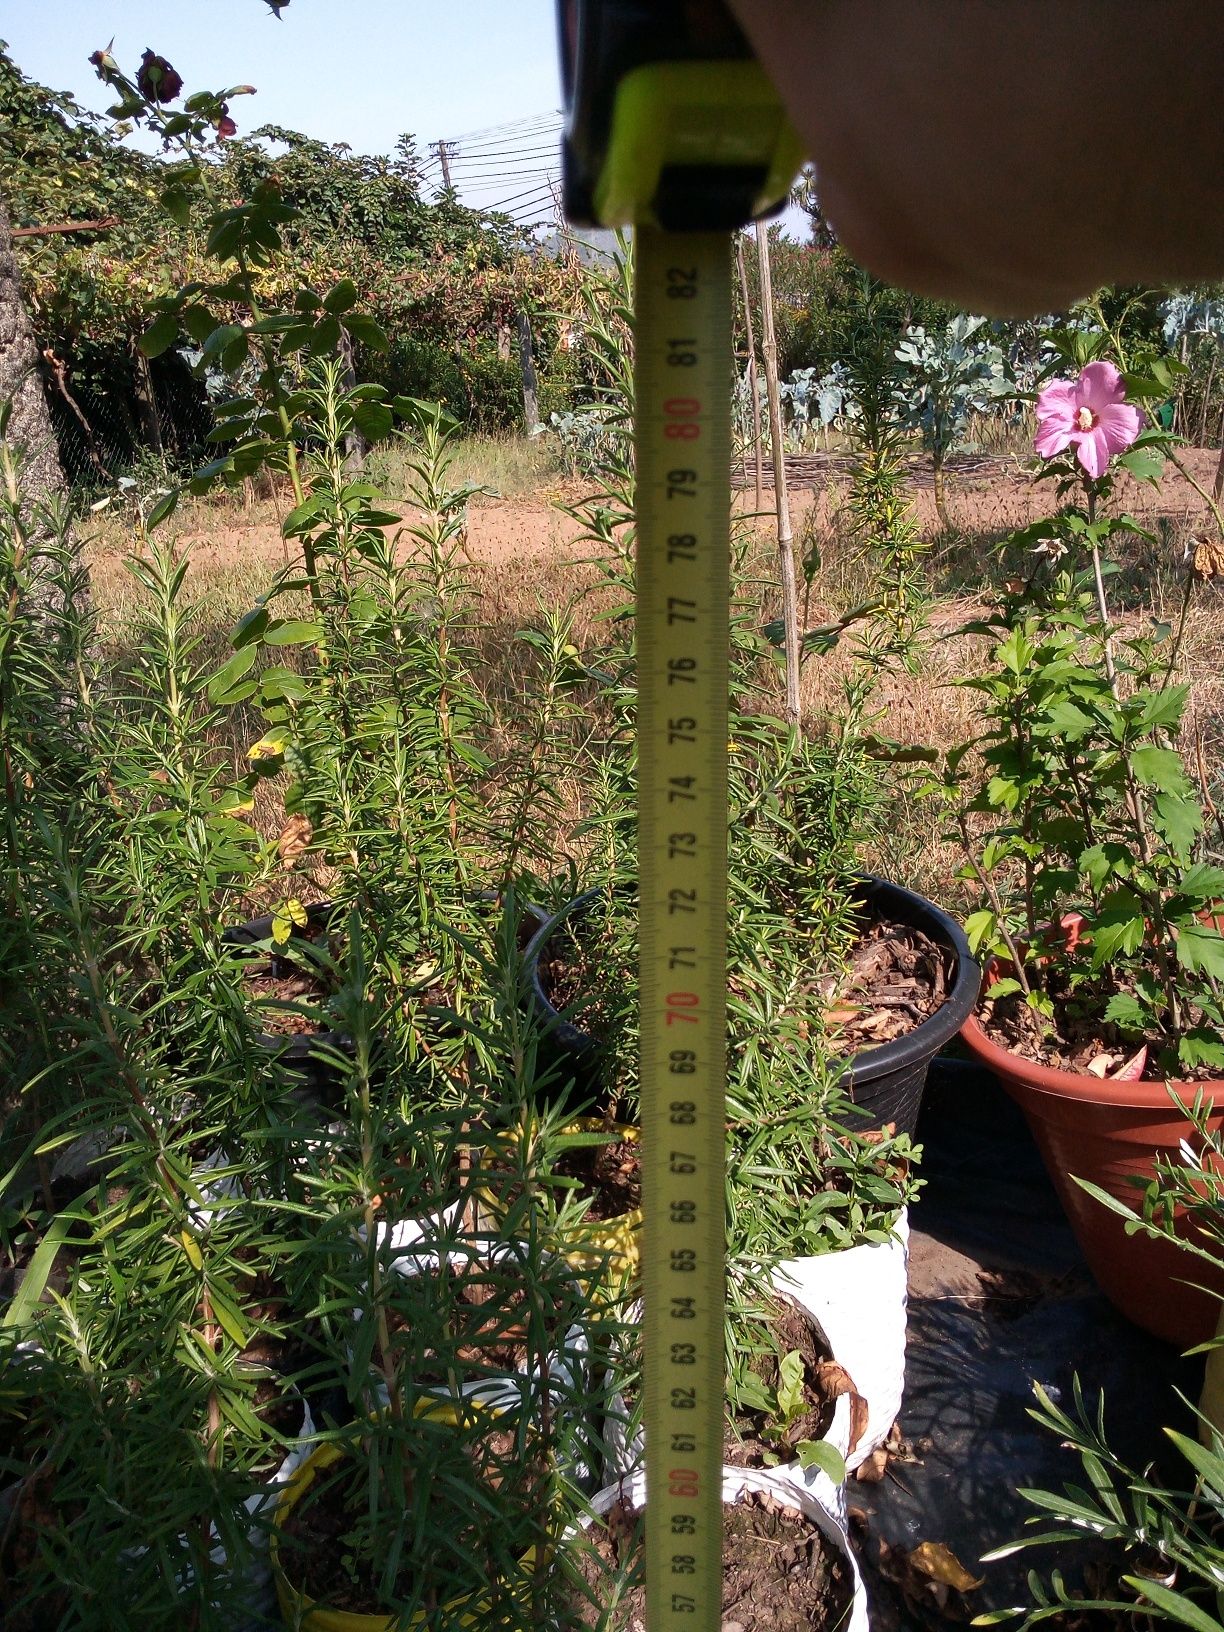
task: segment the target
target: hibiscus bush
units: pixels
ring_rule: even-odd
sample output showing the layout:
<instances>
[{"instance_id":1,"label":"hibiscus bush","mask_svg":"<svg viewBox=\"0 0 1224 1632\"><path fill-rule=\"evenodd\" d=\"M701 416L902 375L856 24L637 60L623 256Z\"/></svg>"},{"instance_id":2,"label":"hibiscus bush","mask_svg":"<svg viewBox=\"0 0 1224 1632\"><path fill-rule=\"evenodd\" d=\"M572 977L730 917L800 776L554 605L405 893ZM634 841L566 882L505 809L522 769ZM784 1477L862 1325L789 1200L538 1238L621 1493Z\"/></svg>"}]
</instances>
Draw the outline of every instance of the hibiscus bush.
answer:
<instances>
[{"instance_id":1,"label":"hibiscus bush","mask_svg":"<svg viewBox=\"0 0 1224 1632\"><path fill-rule=\"evenodd\" d=\"M965 627L992 640L992 662L962 683L984 698L981 733L948 754L941 790L951 801L966 860L963 875L981 891L979 905L966 922L972 946L1001 960L987 999L1043 1055L1045 1040L1121 1049L1126 1074L1182 1074L1224 1068L1224 1007L1217 982L1224 974L1224 940L1211 913L1224 893L1224 869L1202 859L1203 801L1176 746L1190 686L1174 682L1196 574L1188 566L1178 629L1120 629L1108 602L1111 545L1126 534L1156 540L1114 504L1119 471L1156 483L1173 443L1140 405L1167 389L1167 374L1124 371L1100 352L1105 336L1082 332L1061 335L1062 361L1080 361L1076 375L1050 378L1036 399L1038 479L1053 484L1062 503L1055 515L1013 533L1007 543L1031 554L1031 575L1005 584L990 613Z\"/></svg>"}]
</instances>

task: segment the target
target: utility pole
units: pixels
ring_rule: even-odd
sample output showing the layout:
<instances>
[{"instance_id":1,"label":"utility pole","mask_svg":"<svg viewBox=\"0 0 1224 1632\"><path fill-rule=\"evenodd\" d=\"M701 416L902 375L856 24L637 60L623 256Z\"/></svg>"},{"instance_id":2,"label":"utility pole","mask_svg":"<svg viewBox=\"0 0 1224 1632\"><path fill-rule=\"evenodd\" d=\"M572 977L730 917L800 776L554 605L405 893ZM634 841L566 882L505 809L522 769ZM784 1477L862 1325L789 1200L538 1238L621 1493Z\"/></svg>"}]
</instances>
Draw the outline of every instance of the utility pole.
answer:
<instances>
[{"instance_id":1,"label":"utility pole","mask_svg":"<svg viewBox=\"0 0 1224 1632\"><path fill-rule=\"evenodd\" d=\"M775 490L780 580L782 600L786 669L786 717L789 724L798 724L800 716L800 651L796 578L792 542L792 533L786 477L773 305L769 241L767 225L759 220L756 224L762 310L762 347L771 435Z\"/></svg>"},{"instance_id":2,"label":"utility pole","mask_svg":"<svg viewBox=\"0 0 1224 1632\"><path fill-rule=\"evenodd\" d=\"M449 192L453 187L450 169L450 157L455 144L445 140L440 140L431 145L436 151L440 161L444 188Z\"/></svg>"}]
</instances>

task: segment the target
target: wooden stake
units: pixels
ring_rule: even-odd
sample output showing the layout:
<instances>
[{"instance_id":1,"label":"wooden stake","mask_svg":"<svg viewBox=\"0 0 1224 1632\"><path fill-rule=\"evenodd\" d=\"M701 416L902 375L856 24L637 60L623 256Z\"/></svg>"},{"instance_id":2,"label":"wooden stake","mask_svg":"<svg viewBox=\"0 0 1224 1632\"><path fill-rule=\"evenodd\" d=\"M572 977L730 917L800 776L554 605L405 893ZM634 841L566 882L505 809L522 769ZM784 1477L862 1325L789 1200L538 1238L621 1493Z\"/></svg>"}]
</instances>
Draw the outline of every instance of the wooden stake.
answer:
<instances>
[{"instance_id":1,"label":"wooden stake","mask_svg":"<svg viewBox=\"0 0 1224 1632\"><path fill-rule=\"evenodd\" d=\"M753 451L755 474L755 509L759 514L763 505L763 455L754 330L746 271L743 236L736 234L736 248L738 271L745 316L747 344L747 374L751 403Z\"/></svg>"},{"instance_id":2,"label":"wooden stake","mask_svg":"<svg viewBox=\"0 0 1224 1632\"><path fill-rule=\"evenodd\" d=\"M756 233L759 261L762 310L762 348L771 436L775 491L780 581L783 617L786 671L786 718L789 724L798 724L800 718L798 609L788 492L787 488L773 308L768 232L764 222L756 222Z\"/></svg>"}]
</instances>

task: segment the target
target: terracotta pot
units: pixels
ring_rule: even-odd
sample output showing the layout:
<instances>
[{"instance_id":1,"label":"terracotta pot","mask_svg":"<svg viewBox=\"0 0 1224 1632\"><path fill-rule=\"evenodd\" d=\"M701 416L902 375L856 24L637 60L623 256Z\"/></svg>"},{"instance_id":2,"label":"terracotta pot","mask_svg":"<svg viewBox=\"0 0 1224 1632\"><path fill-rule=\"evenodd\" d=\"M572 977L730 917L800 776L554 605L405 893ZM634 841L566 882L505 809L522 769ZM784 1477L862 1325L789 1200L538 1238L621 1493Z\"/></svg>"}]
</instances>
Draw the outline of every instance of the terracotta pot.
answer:
<instances>
[{"instance_id":1,"label":"terracotta pot","mask_svg":"<svg viewBox=\"0 0 1224 1632\"><path fill-rule=\"evenodd\" d=\"M1132 1180L1151 1181L1159 1155L1176 1160L1181 1142L1194 1139L1194 1124L1169 1094L1188 1107L1200 1092L1211 1110L1211 1127L1224 1125L1224 1083L1109 1080L1043 1066L997 1046L972 1015L960 1033L971 1051L1020 1105L1087 1263L1103 1292L1116 1308L1142 1328L1185 1349L1212 1337L1220 1311L1219 1299L1199 1283L1224 1296L1224 1268L1215 1274L1203 1260L1179 1250L1175 1243L1139 1232L1128 1236L1124 1221L1075 1184L1075 1176L1090 1182L1138 1211L1142 1191ZM988 967L983 987L988 987L997 970Z\"/></svg>"}]
</instances>

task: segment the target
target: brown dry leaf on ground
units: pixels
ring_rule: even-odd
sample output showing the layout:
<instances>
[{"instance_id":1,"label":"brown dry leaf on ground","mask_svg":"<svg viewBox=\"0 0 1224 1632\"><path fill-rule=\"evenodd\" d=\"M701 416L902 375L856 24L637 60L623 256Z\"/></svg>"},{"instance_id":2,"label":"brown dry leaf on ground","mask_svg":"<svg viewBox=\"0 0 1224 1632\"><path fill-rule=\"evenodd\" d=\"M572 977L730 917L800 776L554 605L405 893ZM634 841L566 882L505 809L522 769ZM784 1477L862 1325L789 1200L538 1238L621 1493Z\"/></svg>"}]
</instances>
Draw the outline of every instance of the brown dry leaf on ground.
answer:
<instances>
[{"instance_id":1,"label":"brown dry leaf on ground","mask_svg":"<svg viewBox=\"0 0 1224 1632\"><path fill-rule=\"evenodd\" d=\"M278 837L277 849L281 859L286 865L292 864L307 850L313 836L313 830L309 820L304 814L295 814L288 818Z\"/></svg>"},{"instance_id":2,"label":"brown dry leaf on ground","mask_svg":"<svg viewBox=\"0 0 1224 1632\"><path fill-rule=\"evenodd\" d=\"M946 1545L938 1542L923 1541L909 1553L909 1561L915 1568L935 1582L947 1585L962 1593L974 1590L983 1584L984 1578L974 1578Z\"/></svg>"}]
</instances>

